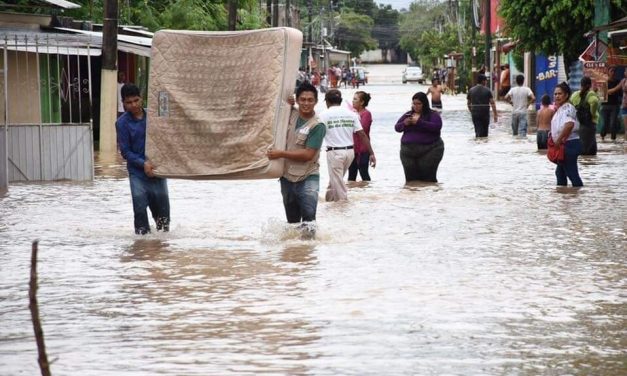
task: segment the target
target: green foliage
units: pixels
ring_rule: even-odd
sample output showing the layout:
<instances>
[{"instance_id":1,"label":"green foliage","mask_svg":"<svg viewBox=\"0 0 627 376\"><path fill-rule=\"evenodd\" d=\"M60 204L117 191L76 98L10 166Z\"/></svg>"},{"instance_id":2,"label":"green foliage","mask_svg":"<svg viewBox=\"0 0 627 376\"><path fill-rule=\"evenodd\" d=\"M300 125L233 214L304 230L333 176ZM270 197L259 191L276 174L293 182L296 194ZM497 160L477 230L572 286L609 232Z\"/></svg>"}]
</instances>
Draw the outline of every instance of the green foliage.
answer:
<instances>
[{"instance_id":1,"label":"green foliage","mask_svg":"<svg viewBox=\"0 0 627 376\"><path fill-rule=\"evenodd\" d=\"M227 27L227 13L225 7L221 4L208 4L201 0L179 0L167 7L164 12L159 15L160 23L162 27L171 29L200 30L225 30Z\"/></svg>"},{"instance_id":2,"label":"green foliage","mask_svg":"<svg viewBox=\"0 0 627 376\"><path fill-rule=\"evenodd\" d=\"M398 47L400 40L399 23L400 13L394 9L389 5L380 5L374 16L374 27L371 35L378 41L379 48L385 50L394 49Z\"/></svg>"},{"instance_id":3,"label":"green foliage","mask_svg":"<svg viewBox=\"0 0 627 376\"><path fill-rule=\"evenodd\" d=\"M473 31L472 26L469 0L450 1L446 2L431 0L419 0L412 3L408 12L401 14L400 27L400 46L407 51L413 60L418 62L422 67L424 72L429 73L435 68L443 67L445 63L444 56L452 53L463 54L463 59L458 61L457 70L457 75L462 90L470 83L472 63L478 64L483 61L484 49L482 42L477 39L478 35ZM474 45L476 52L475 57L471 56Z\"/></svg>"},{"instance_id":4,"label":"green foliage","mask_svg":"<svg viewBox=\"0 0 627 376\"><path fill-rule=\"evenodd\" d=\"M359 56L363 51L377 48L377 40L371 37L371 31L374 25L374 21L369 16L355 13L351 11L342 12L337 21L335 35L340 49L344 49L350 51L355 56Z\"/></svg>"},{"instance_id":5,"label":"green foliage","mask_svg":"<svg viewBox=\"0 0 627 376\"><path fill-rule=\"evenodd\" d=\"M340 3L343 10L351 10L356 13L366 15L373 19L374 19L378 10L377 4L372 0L344 0Z\"/></svg>"},{"instance_id":6,"label":"green foliage","mask_svg":"<svg viewBox=\"0 0 627 376\"><path fill-rule=\"evenodd\" d=\"M541 52L546 54L563 53L569 60L581 53L588 43L582 35L593 27L594 5L594 0L502 0L499 12L507 25L506 33L513 39L518 40L521 48L528 51Z\"/></svg>"},{"instance_id":7,"label":"green foliage","mask_svg":"<svg viewBox=\"0 0 627 376\"><path fill-rule=\"evenodd\" d=\"M227 30L227 0L215 0L211 1L197 0L129 0L119 2L119 24L141 25L153 31L165 28L172 29L197 30ZM257 0L238 0L238 29L256 29L264 26L265 22ZM79 9L68 11L65 15L84 20L91 20L96 23L102 23L104 4L104 0L73 0L83 6Z\"/></svg>"},{"instance_id":8,"label":"green foliage","mask_svg":"<svg viewBox=\"0 0 627 376\"><path fill-rule=\"evenodd\" d=\"M433 54L436 50L444 44L440 36L444 30L444 26L446 21L446 5L438 1L430 0L418 0L411 4L409 12L402 14L400 18L400 46L409 53L413 60L421 60L432 61L443 55L437 56ZM436 45L422 45L427 41ZM424 55L427 51L432 51L426 55ZM428 34L423 37L424 32ZM447 37L442 37L442 39L447 39Z\"/></svg>"},{"instance_id":9,"label":"green foliage","mask_svg":"<svg viewBox=\"0 0 627 376\"><path fill-rule=\"evenodd\" d=\"M525 51L520 48L515 48L511 53L512 60L517 70L522 72L524 68L524 52Z\"/></svg>"}]
</instances>

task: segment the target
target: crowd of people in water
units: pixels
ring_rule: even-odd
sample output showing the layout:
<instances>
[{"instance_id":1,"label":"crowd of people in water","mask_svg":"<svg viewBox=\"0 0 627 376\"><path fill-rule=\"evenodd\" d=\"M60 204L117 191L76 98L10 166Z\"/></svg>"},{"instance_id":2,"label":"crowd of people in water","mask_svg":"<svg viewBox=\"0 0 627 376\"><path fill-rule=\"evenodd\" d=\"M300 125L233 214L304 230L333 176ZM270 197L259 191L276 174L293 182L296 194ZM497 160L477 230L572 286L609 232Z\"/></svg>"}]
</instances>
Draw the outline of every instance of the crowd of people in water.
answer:
<instances>
[{"instance_id":1,"label":"crowd of people in water","mask_svg":"<svg viewBox=\"0 0 627 376\"><path fill-rule=\"evenodd\" d=\"M326 72L320 72L317 68L307 69L303 67L299 68L296 83L296 87L305 82L309 82L321 91L321 93L326 93L329 89L348 88L359 89L360 85L364 85L368 82L367 73L363 67L357 66L350 67L345 65L340 66L335 64L327 68Z\"/></svg>"},{"instance_id":2,"label":"crowd of people in water","mask_svg":"<svg viewBox=\"0 0 627 376\"><path fill-rule=\"evenodd\" d=\"M300 226L304 238L314 237L320 178L319 160L321 149L325 145L329 179L325 197L327 201L347 201L348 193L345 179L348 172L348 181L356 181L358 174L363 181L370 181L369 167L376 167L376 158L370 139L372 115L368 108L372 95L362 90L356 91L348 104L344 105L340 86L349 79L355 81L348 68L340 70L327 87L325 75L321 75L317 87L312 76L300 76L294 98L288 99L292 107L288 128L287 143L285 149L270 149L266 156L271 160L283 158L285 166L280 185L287 221ZM603 142L608 133L612 140L617 140L619 124L616 120L619 108L623 123L627 126L627 69L621 81L614 77L616 69L609 68L608 95L603 102L592 88L590 77L582 77L580 90L573 92L565 81L555 87L552 101L549 95L543 95L536 117L537 130L536 139L538 150L553 148L561 153L556 162L555 174L558 186L566 186L569 180L573 187L582 187L583 183L578 170L579 155L595 155L597 151L596 129L600 116L605 120L600 135ZM120 90L125 111L116 122L120 151L127 161L135 219L136 234L150 233L147 212L150 208L158 230L168 231L170 222L167 182L155 176L154 167L145 155L146 116L137 87L128 83ZM434 78L426 91L413 94L411 109L400 116L393 129L400 134L400 158L406 181L437 182L437 171L446 149L441 137L444 88L438 78ZM488 137L491 119L496 123L499 116L492 91L486 86L487 76L479 73L476 84L467 92L467 105L475 131L475 137L479 139ZM513 137L527 138L529 109L536 101L534 93L524 85L525 77L518 74L515 78L516 86L499 93L499 97L512 105L511 128ZM319 113L315 111L319 93L324 94L325 110Z\"/></svg>"}]
</instances>

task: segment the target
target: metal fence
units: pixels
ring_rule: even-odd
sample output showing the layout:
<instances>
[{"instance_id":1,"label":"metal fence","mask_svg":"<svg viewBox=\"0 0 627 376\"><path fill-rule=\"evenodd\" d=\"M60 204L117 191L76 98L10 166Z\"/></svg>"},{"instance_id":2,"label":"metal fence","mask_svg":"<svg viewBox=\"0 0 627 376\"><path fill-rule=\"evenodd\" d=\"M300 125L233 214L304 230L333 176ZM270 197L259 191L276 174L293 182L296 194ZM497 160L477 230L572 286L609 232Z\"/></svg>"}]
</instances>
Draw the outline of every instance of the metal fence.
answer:
<instances>
[{"instance_id":1,"label":"metal fence","mask_svg":"<svg viewBox=\"0 0 627 376\"><path fill-rule=\"evenodd\" d=\"M14 181L53 180L67 179L76 180L89 180L93 178L93 158L92 63L100 54L100 42L84 35L32 33L20 34L0 30L0 50L2 54L1 100L2 128L3 135L0 139L0 159L7 159L4 163L0 160L0 187Z\"/></svg>"}]
</instances>

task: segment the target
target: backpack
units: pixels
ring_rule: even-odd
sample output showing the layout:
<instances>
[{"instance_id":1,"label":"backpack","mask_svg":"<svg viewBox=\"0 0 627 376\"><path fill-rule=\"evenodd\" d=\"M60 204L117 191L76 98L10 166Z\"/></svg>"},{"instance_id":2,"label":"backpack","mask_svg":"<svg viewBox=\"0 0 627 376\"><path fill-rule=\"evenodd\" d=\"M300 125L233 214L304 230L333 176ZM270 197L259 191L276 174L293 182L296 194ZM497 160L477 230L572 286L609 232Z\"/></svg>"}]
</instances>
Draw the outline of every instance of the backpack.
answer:
<instances>
[{"instance_id":1,"label":"backpack","mask_svg":"<svg viewBox=\"0 0 627 376\"><path fill-rule=\"evenodd\" d=\"M588 96L590 93L589 91L584 98L580 98L579 105L575 106L576 110L576 115L577 119L581 125L592 125L592 119L593 119L589 104L587 101Z\"/></svg>"}]
</instances>

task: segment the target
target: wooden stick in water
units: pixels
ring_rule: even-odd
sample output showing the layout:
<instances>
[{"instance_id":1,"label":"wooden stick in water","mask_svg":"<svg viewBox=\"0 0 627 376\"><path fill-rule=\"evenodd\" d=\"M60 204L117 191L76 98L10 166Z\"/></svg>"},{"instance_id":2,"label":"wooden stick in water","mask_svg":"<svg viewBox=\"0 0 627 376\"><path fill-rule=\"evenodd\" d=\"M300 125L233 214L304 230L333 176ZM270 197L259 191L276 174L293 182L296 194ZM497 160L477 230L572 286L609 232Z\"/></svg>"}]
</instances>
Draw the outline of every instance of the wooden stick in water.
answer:
<instances>
[{"instance_id":1,"label":"wooden stick in water","mask_svg":"<svg viewBox=\"0 0 627 376\"><path fill-rule=\"evenodd\" d=\"M46 352L43 332L40 321L38 304L36 296L38 286L37 281L37 262L38 240L34 240L32 244L31 265L29 289L29 306L33 323L34 330L38 351L38 361L42 376L51 376L51 374Z\"/></svg>"}]
</instances>

